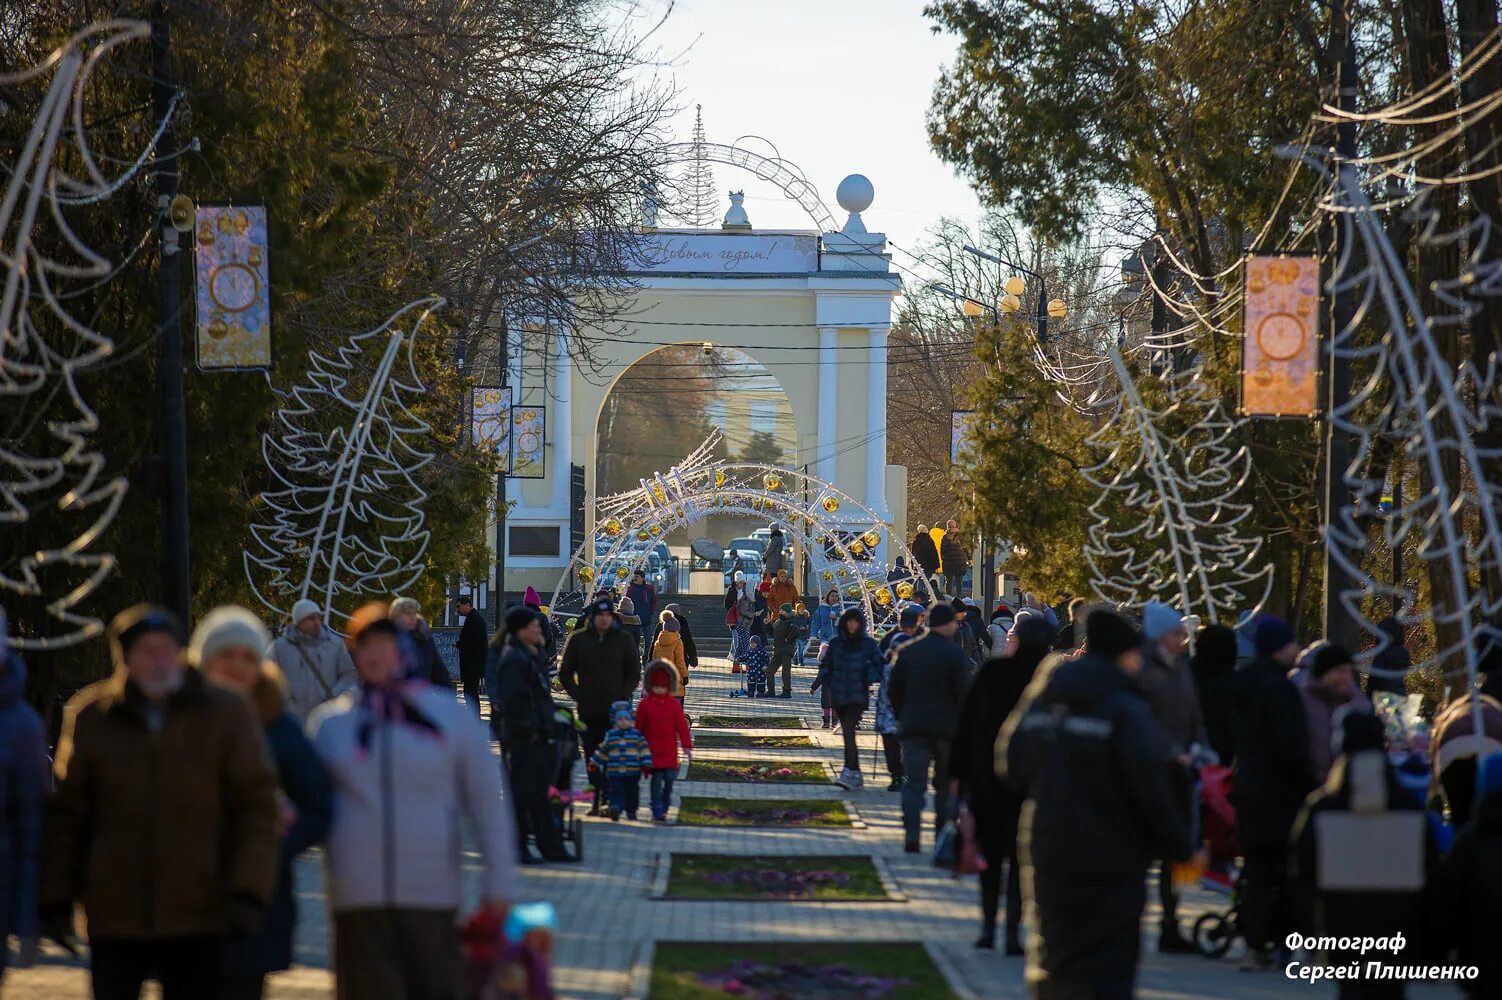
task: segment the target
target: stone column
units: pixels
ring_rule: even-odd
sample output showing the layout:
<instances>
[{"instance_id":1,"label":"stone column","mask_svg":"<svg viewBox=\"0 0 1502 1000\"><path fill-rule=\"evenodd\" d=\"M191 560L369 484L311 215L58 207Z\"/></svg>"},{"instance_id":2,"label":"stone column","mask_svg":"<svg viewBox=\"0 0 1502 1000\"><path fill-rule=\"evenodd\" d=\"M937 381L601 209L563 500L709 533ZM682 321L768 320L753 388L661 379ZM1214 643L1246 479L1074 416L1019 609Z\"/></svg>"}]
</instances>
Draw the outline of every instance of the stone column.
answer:
<instances>
[{"instance_id":1,"label":"stone column","mask_svg":"<svg viewBox=\"0 0 1502 1000\"><path fill-rule=\"evenodd\" d=\"M834 483L836 477L836 455L838 435L838 389L836 352L838 332L834 327L820 328L818 418L818 427L815 475L826 482Z\"/></svg>"},{"instance_id":2,"label":"stone column","mask_svg":"<svg viewBox=\"0 0 1502 1000\"><path fill-rule=\"evenodd\" d=\"M864 498L868 506L880 515L886 516L888 512L885 491L887 456L886 422L887 418L887 349L888 333L885 328L871 328L869 332L867 407L866 489Z\"/></svg>"}]
</instances>

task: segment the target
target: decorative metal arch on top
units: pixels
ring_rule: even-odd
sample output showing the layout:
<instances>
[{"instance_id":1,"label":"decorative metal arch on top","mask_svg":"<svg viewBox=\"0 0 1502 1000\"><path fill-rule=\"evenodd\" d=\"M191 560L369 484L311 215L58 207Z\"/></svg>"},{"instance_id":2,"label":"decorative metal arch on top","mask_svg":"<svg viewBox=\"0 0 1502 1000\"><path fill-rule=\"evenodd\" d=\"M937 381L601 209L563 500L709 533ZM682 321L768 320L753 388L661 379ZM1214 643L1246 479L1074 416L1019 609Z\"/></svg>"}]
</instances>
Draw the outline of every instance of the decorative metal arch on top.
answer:
<instances>
[{"instance_id":1,"label":"decorative metal arch on top","mask_svg":"<svg viewBox=\"0 0 1502 1000\"><path fill-rule=\"evenodd\" d=\"M797 202L819 227L821 232L830 232L839 229L834 216L823 202L815 188L795 165L780 158L769 158L739 146L716 143L681 142L668 144L661 149L665 162L687 162L699 157L711 162L735 166L749 170L759 178L777 185L787 197Z\"/></svg>"},{"instance_id":2,"label":"decorative metal arch on top","mask_svg":"<svg viewBox=\"0 0 1502 1000\"><path fill-rule=\"evenodd\" d=\"M720 436L715 432L680 464L641 481L638 488L596 500L596 532L611 539L608 549L591 557L594 539L585 539L563 572L549 604L555 614L572 609L571 595L578 594L580 610L589 594L602 587L623 582L648 559L652 542L675 529L695 524L714 514L750 516L775 524L806 550L822 583L839 588L843 600L859 601L869 622L876 622L876 608L888 608L915 595L922 571L905 544L873 510L834 485L799 471L766 464L715 460L712 451ZM882 544L904 558L912 579L888 582L887 575L892 565L876 556ZM927 579L924 584L931 595L942 592L937 580Z\"/></svg>"}]
</instances>

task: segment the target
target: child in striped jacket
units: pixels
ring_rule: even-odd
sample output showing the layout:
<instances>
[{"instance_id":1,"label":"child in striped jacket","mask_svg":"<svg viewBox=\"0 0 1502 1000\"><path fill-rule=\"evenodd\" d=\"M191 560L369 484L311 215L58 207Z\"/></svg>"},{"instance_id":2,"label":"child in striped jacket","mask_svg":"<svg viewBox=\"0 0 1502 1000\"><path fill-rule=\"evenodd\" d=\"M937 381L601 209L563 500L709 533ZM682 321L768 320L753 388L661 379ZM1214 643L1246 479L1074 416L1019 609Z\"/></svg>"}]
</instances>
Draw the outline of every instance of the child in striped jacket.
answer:
<instances>
[{"instance_id":1,"label":"child in striped jacket","mask_svg":"<svg viewBox=\"0 0 1502 1000\"><path fill-rule=\"evenodd\" d=\"M606 778L612 821L618 821L623 814L633 822L637 819L641 778L652 770L652 757L647 741L636 727L631 703L627 701L615 701L611 706L613 726L591 758L591 766Z\"/></svg>"}]
</instances>

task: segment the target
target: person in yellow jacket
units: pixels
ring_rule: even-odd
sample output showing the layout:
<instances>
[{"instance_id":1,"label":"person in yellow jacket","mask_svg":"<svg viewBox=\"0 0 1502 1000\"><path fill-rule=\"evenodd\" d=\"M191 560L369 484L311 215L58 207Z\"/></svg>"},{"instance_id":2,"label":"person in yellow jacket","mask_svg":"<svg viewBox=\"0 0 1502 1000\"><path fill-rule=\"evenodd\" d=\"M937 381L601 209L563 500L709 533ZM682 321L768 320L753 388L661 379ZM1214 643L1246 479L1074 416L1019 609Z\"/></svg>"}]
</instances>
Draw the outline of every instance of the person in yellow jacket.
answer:
<instances>
[{"instance_id":1,"label":"person in yellow jacket","mask_svg":"<svg viewBox=\"0 0 1502 1000\"><path fill-rule=\"evenodd\" d=\"M685 688L688 677L688 668L678 622L672 612L664 610L659 616L660 630L653 645L652 658L665 660L674 667L676 676L673 695L681 701L685 698Z\"/></svg>"}]
</instances>

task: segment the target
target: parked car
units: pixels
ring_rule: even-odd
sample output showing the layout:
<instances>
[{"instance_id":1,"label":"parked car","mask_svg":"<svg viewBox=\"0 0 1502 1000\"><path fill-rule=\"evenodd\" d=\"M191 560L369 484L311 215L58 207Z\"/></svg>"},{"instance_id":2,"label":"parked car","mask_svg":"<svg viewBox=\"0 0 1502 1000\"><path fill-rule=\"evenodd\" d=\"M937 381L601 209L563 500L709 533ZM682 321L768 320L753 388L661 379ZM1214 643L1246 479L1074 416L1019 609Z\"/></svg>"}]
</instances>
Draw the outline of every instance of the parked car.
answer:
<instances>
[{"instance_id":1,"label":"parked car","mask_svg":"<svg viewBox=\"0 0 1502 1000\"><path fill-rule=\"evenodd\" d=\"M734 537L724 548L727 553L734 551L754 553L759 559L764 555L766 546L766 538L758 538L754 536Z\"/></svg>"}]
</instances>

